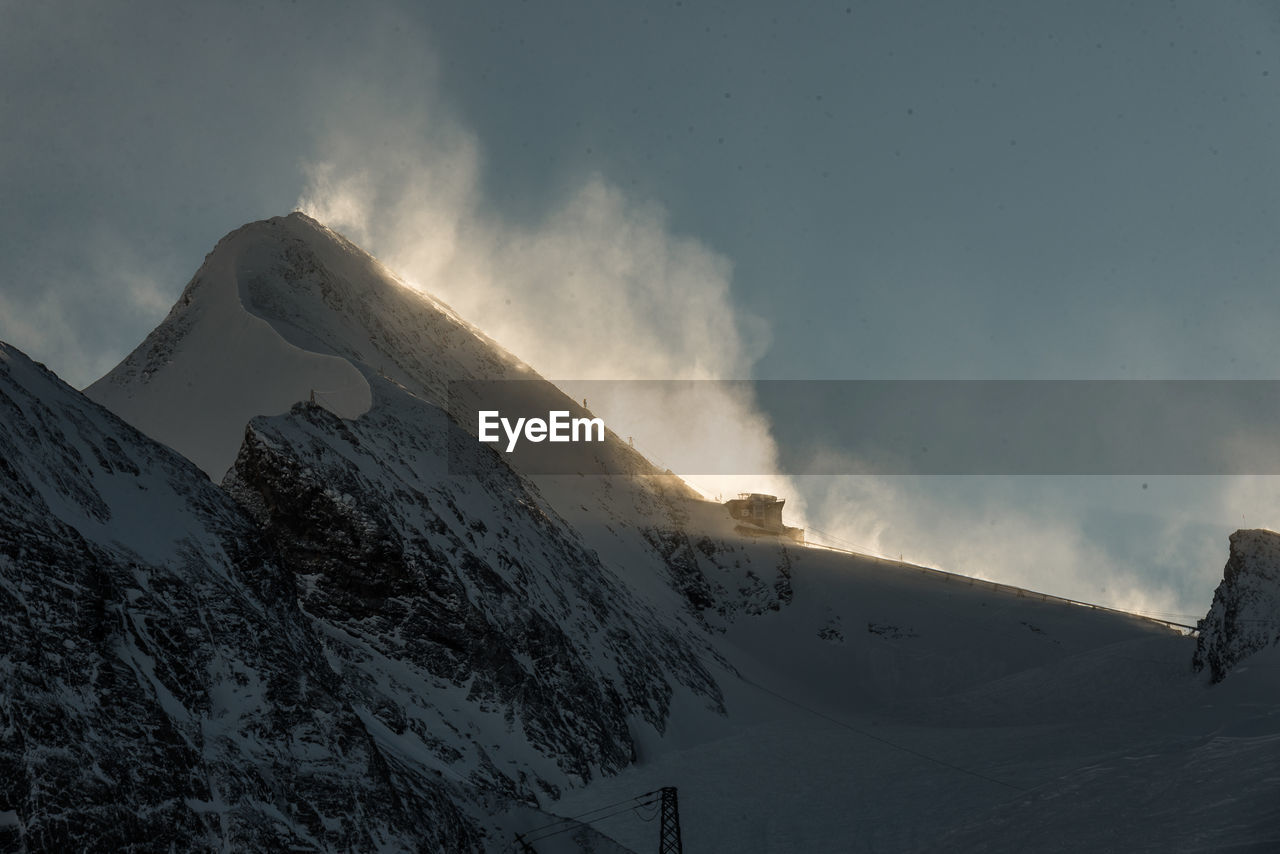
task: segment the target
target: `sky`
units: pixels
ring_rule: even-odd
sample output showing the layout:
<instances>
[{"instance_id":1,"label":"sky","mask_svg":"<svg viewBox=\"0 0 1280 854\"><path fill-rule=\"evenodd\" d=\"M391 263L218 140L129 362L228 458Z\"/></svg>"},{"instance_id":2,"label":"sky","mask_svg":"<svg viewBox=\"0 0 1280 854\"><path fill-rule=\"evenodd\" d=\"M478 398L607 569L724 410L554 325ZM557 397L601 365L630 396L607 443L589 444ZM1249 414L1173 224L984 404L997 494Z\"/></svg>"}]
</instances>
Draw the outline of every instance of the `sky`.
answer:
<instances>
[{"instance_id":1,"label":"sky","mask_svg":"<svg viewBox=\"0 0 1280 854\"><path fill-rule=\"evenodd\" d=\"M217 239L241 224L301 207L368 248L413 284L437 294L552 380L738 378L794 380L1117 379L1273 379L1279 355L1276 229L1280 200L1280 9L1263 2L834 2L785 4L681 2L44 3L0 0L0 333L79 388L111 369L160 321ZM1271 477L1170 477L799 477L753 480L779 492L808 527L881 552L1095 601L1193 616L1206 610L1235 526L1280 526L1280 488ZM716 423L743 425L735 439L761 471L778 455L773 435L801 435L786 413L729 401ZM656 457L680 430L648 439Z\"/></svg>"}]
</instances>

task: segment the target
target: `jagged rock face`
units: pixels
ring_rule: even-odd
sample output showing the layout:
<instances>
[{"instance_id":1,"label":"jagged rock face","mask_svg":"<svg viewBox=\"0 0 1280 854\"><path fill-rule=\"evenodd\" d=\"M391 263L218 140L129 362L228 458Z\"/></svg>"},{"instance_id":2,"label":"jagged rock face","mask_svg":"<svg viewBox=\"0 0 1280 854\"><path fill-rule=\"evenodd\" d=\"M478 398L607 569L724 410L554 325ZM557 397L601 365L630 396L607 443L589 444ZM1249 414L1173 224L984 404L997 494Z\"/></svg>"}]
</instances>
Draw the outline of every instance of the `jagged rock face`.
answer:
<instances>
[{"instance_id":1,"label":"jagged rock face","mask_svg":"<svg viewBox=\"0 0 1280 854\"><path fill-rule=\"evenodd\" d=\"M646 528L642 533L665 564L671 585L682 596L689 611L706 627L722 631L739 614L758 616L770 611L777 611L792 601L791 562L786 546L779 541L776 563L770 563L764 568L773 578L762 578L750 560L745 567L737 546L705 535L693 538L679 528Z\"/></svg>"},{"instance_id":2,"label":"jagged rock face","mask_svg":"<svg viewBox=\"0 0 1280 854\"><path fill-rule=\"evenodd\" d=\"M286 850L293 846L339 850L477 848L481 842L473 820L459 813L448 786L417 773L407 785L403 767L383 754L352 706L291 594L293 585L250 520L193 466L98 408L13 349L0 345L0 737L0 850Z\"/></svg>"},{"instance_id":3,"label":"jagged rock face","mask_svg":"<svg viewBox=\"0 0 1280 854\"><path fill-rule=\"evenodd\" d=\"M453 477L445 471L446 413L382 381L375 381L375 407L356 422L344 422L318 406L301 404L286 416L255 419L224 486L257 519L296 581L298 600L324 639L329 660L360 697L358 705L372 729L424 764L510 797L530 800L623 769L635 756L627 718L637 716L662 732L674 683L682 683L722 710L719 688L703 665L697 639L662 621L609 571L527 483L498 460L486 475Z\"/></svg>"},{"instance_id":4,"label":"jagged rock face","mask_svg":"<svg viewBox=\"0 0 1280 854\"><path fill-rule=\"evenodd\" d=\"M1196 671L1208 667L1214 682L1220 681L1243 659L1280 641L1280 533L1259 529L1237 531L1230 536L1230 551L1223 578L1215 592L1213 603L1207 615L1199 623L1200 634L1194 661Z\"/></svg>"}]
</instances>

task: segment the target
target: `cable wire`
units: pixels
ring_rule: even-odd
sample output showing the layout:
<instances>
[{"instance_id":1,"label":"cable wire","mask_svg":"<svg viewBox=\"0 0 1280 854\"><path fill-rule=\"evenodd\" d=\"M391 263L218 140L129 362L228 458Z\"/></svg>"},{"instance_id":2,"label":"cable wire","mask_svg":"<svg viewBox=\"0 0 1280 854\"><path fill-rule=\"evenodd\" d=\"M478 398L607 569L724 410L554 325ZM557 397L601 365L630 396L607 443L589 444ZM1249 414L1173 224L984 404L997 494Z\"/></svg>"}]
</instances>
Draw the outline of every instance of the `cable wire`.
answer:
<instances>
[{"instance_id":1,"label":"cable wire","mask_svg":"<svg viewBox=\"0 0 1280 854\"><path fill-rule=\"evenodd\" d=\"M611 818L634 810L636 806L645 806L658 803L657 798L640 804L624 806L620 809L583 821L576 819L566 819L561 822L548 825L538 831L530 831L522 834L522 838L529 843L539 841ZM567 825L547 832L540 832L561 823ZM542 833L534 837L533 833Z\"/></svg>"},{"instance_id":2,"label":"cable wire","mask_svg":"<svg viewBox=\"0 0 1280 854\"><path fill-rule=\"evenodd\" d=\"M525 831L523 835L527 836L561 824L581 821L591 814L626 805L623 811L639 804L632 803L648 796L658 794L657 789L611 804L595 808L574 816L566 817L542 826ZM596 818L588 819L583 823L600 820L600 816Z\"/></svg>"}]
</instances>

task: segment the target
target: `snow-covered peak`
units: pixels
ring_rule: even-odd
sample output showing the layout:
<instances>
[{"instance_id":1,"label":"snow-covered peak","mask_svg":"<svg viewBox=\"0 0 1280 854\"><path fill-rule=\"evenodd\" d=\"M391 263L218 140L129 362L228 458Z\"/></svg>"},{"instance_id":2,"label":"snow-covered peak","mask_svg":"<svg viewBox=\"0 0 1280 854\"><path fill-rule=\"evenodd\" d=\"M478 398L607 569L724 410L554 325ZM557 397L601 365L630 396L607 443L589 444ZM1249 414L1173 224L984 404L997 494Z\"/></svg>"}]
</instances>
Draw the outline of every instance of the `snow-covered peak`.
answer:
<instances>
[{"instance_id":1,"label":"snow-covered peak","mask_svg":"<svg viewBox=\"0 0 1280 854\"><path fill-rule=\"evenodd\" d=\"M1209 666L1213 681L1220 681L1243 659L1280 641L1280 533L1264 529L1237 530L1231 535L1229 558L1224 569L1224 578L1216 590L1211 608L1200 624L1200 636L1195 658L1196 669Z\"/></svg>"},{"instance_id":2,"label":"snow-covered peak","mask_svg":"<svg viewBox=\"0 0 1280 854\"><path fill-rule=\"evenodd\" d=\"M295 403L311 400L344 418L357 418L374 404L368 379L381 376L412 395L447 410L450 381L522 379L535 383L523 397L545 402L547 411L567 408L568 398L439 300L405 284L369 254L305 214L295 213L245 225L223 238L211 252L165 320L123 362L87 389L85 393L152 437L181 452L218 482L234 461L250 418L287 412ZM594 459L603 470L651 475L658 470L612 435Z\"/></svg>"},{"instance_id":3,"label":"snow-covered peak","mask_svg":"<svg viewBox=\"0 0 1280 854\"><path fill-rule=\"evenodd\" d=\"M418 396L443 406L449 380L534 378L534 372L442 302L404 283L374 257L305 214L297 213L251 224L240 230L254 236L252 249L245 253L239 279L241 299L246 310L268 321L289 342L303 349L343 357L366 370L384 374Z\"/></svg>"},{"instance_id":4,"label":"snow-covered peak","mask_svg":"<svg viewBox=\"0 0 1280 854\"><path fill-rule=\"evenodd\" d=\"M288 222L295 228L308 227L303 221L278 220L246 226L225 237L211 252L165 320L118 366L87 389L86 394L152 437L176 449L217 481L233 462L247 421L255 415L280 413L317 392L324 392L324 404L338 414L352 418L367 410L372 397L361 371L347 359L293 344L246 306L245 295L257 267L272 259L276 244L272 233Z\"/></svg>"}]
</instances>

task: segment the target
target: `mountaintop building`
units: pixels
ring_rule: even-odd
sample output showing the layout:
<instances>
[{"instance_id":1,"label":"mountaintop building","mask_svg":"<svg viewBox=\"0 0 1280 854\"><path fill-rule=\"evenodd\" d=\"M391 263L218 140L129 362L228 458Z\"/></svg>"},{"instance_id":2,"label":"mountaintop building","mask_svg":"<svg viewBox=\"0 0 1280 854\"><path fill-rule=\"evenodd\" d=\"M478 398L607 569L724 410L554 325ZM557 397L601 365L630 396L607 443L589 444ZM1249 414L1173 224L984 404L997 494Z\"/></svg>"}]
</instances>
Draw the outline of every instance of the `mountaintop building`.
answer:
<instances>
[{"instance_id":1,"label":"mountaintop building","mask_svg":"<svg viewBox=\"0 0 1280 854\"><path fill-rule=\"evenodd\" d=\"M773 495L758 493L740 493L737 498L729 500L725 504L731 517L738 522L736 531L752 536L777 536L804 543L804 529L787 526L782 519L782 510L786 500Z\"/></svg>"}]
</instances>

